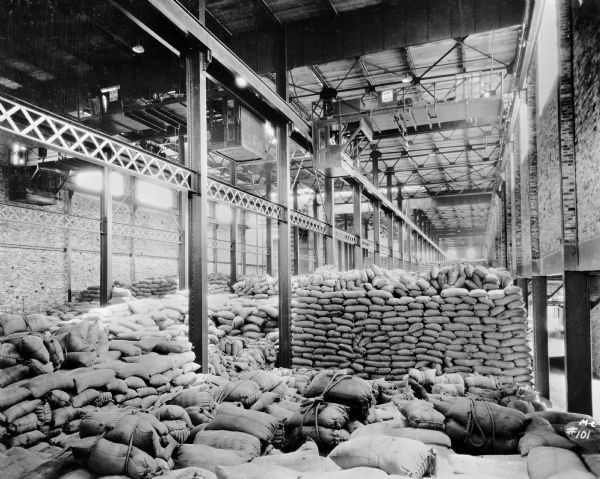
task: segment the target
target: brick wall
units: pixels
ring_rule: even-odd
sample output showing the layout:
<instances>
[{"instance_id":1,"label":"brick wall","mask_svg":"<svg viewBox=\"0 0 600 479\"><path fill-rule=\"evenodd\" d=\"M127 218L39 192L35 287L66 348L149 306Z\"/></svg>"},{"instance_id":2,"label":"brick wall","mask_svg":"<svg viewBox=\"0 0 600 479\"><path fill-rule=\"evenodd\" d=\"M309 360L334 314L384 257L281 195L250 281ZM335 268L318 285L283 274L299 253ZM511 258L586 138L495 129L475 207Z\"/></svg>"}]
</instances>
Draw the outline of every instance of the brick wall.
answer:
<instances>
[{"instance_id":1,"label":"brick wall","mask_svg":"<svg viewBox=\"0 0 600 479\"><path fill-rule=\"evenodd\" d=\"M7 169L0 168L0 207L12 214L11 220L0 220L0 312L43 311L47 306L66 301L69 288L69 266L71 291L77 292L91 285L98 285L100 280L100 237L99 230L100 208L99 196L73 191L70 203L70 219L81 219L89 231L76 228L68 229L63 227L69 205L68 192L64 190L56 206L40 207L8 201ZM154 276L176 275L178 271L178 244L114 235L113 264L113 278L126 281ZM113 199L113 221L167 231L177 232L176 212L162 211L133 205L130 200ZM48 225L36 225L31 222L32 215L39 219L48 221ZM67 246L71 249L69 262Z\"/></svg>"},{"instance_id":2,"label":"brick wall","mask_svg":"<svg viewBox=\"0 0 600 479\"><path fill-rule=\"evenodd\" d=\"M575 124L577 138L576 145L576 159L577 203L579 227L579 241L589 240L600 234L600 183L598 179L600 171L600 33L600 5L598 1L584 1L575 24L574 45L574 59L575 107L576 111Z\"/></svg>"},{"instance_id":3,"label":"brick wall","mask_svg":"<svg viewBox=\"0 0 600 479\"><path fill-rule=\"evenodd\" d=\"M559 251L561 247L561 189L559 157L558 106L556 88L549 98L538 120L537 136L538 178L538 203L540 254L541 258Z\"/></svg>"}]
</instances>

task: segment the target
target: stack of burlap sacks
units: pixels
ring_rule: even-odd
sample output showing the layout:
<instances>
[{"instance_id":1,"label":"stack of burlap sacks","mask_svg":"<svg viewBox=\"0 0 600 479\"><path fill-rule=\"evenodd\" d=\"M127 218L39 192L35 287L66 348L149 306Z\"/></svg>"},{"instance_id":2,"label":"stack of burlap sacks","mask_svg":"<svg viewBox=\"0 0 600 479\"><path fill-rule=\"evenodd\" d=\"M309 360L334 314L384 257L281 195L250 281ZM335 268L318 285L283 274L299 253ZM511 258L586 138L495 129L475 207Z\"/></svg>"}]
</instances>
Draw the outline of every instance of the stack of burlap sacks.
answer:
<instances>
[{"instance_id":1,"label":"stack of burlap sacks","mask_svg":"<svg viewBox=\"0 0 600 479\"><path fill-rule=\"evenodd\" d=\"M260 276L249 276L239 281L232 285L233 292L241 297L250 296L256 299L266 299L270 296L278 295L278 284L277 279L268 275L262 275Z\"/></svg>"},{"instance_id":2,"label":"stack of burlap sacks","mask_svg":"<svg viewBox=\"0 0 600 479\"><path fill-rule=\"evenodd\" d=\"M163 296L176 293L178 290L178 277L174 276L168 277L153 277L141 280L134 281L130 283L124 282L117 280L114 282L114 286L131 290L133 296L138 297Z\"/></svg>"},{"instance_id":3,"label":"stack of burlap sacks","mask_svg":"<svg viewBox=\"0 0 600 479\"><path fill-rule=\"evenodd\" d=\"M94 285L88 287L80 292L78 296L78 301L87 302L100 302L100 285Z\"/></svg>"},{"instance_id":4,"label":"stack of burlap sacks","mask_svg":"<svg viewBox=\"0 0 600 479\"><path fill-rule=\"evenodd\" d=\"M461 265L453 270L441 272L435 268L428 275L414 276L399 270L387 271L376 267L339 273L328 270L295 278L293 290L292 336L293 364L297 366L323 368L351 368L362 378L400 379L410 368L425 369L433 368L437 371L486 374L521 384L531 384L531 354L528 340L526 312L519 287L507 285L508 281L503 274L503 279L479 266L474 269ZM466 289L481 284L484 288Z\"/></svg>"},{"instance_id":5,"label":"stack of burlap sacks","mask_svg":"<svg viewBox=\"0 0 600 479\"><path fill-rule=\"evenodd\" d=\"M230 284L230 275L223 273L216 272L208 274L208 293L212 295L213 294L226 294L230 293L231 289Z\"/></svg>"},{"instance_id":6,"label":"stack of burlap sacks","mask_svg":"<svg viewBox=\"0 0 600 479\"><path fill-rule=\"evenodd\" d=\"M87 312L92 309L97 305L73 301L66 303L62 304L58 304L50 307L45 311L48 316L57 316L60 320L67 321L73 319Z\"/></svg>"},{"instance_id":7,"label":"stack of burlap sacks","mask_svg":"<svg viewBox=\"0 0 600 479\"><path fill-rule=\"evenodd\" d=\"M261 339L273 333L276 335L278 330L278 306L276 297L271 297L267 299L231 298L224 295L211 295L209 299L209 335L214 335L217 339L226 336L254 339Z\"/></svg>"},{"instance_id":8,"label":"stack of burlap sacks","mask_svg":"<svg viewBox=\"0 0 600 479\"><path fill-rule=\"evenodd\" d=\"M219 340L217 344L209 344L209 373L232 379L236 378L242 372L256 370L268 370L273 368L277 359L277 351L276 344L272 341L268 339L254 340L250 339L225 337Z\"/></svg>"},{"instance_id":9,"label":"stack of burlap sacks","mask_svg":"<svg viewBox=\"0 0 600 479\"><path fill-rule=\"evenodd\" d=\"M23 316L15 315L1 315L0 320L1 332L5 334L0 338L0 441L9 446L29 446L61 434L75 432L82 408L116 404L132 407L147 408L159 401L160 397L174 388L186 387L196 381L195 371L200 367L193 362L195 357L186 335L187 328L183 323L188 299L178 296L167 300L138 300L94 310L70 321L62 322L57 318L40 314Z\"/></svg>"}]
</instances>

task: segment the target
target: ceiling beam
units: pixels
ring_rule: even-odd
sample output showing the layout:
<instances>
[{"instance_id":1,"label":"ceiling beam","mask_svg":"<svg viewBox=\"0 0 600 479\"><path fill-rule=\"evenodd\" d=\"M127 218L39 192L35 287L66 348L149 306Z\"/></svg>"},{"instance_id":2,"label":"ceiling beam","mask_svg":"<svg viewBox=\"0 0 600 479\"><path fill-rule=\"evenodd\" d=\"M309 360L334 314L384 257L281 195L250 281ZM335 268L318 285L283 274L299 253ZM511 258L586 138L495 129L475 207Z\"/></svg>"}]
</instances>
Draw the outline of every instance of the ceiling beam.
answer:
<instances>
[{"instance_id":1,"label":"ceiling beam","mask_svg":"<svg viewBox=\"0 0 600 479\"><path fill-rule=\"evenodd\" d=\"M397 129L382 130L373 134L373 140L376 141L387 139L407 137L430 133L438 133L452 131L459 129L473 128L479 126L486 126L498 124L498 120L484 119L478 119L477 122L463 120L443 122L442 121L441 126L437 123L432 123L431 127L428 124L418 125L416 129L412 126L408 127L406 134L404 135Z\"/></svg>"},{"instance_id":2,"label":"ceiling beam","mask_svg":"<svg viewBox=\"0 0 600 479\"><path fill-rule=\"evenodd\" d=\"M310 150L312 146L309 127L305 120L300 117L283 98L275 93L264 81L196 18L176 0L148 0L150 4L159 12L167 18L183 37L192 38L211 51L212 59L207 70L209 76L220 83L227 89L237 90L241 99L246 105L271 121L277 122L286 121L294 125L293 135L297 141ZM235 87L234 80L238 75L243 77L248 83L248 87L242 91Z\"/></svg>"},{"instance_id":3,"label":"ceiling beam","mask_svg":"<svg viewBox=\"0 0 600 479\"><path fill-rule=\"evenodd\" d=\"M481 0L470 2L459 0L406 0L402 2L392 2L339 13L332 20L331 15L286 23L286 30L288 65L290 69L303 66L359 57L377 52L453 38L463 38L469 35L521 24L526 0ZM230 46L251 68L262 74L274 71L274 50L279 38L275 32L253 30L233 35Z\"/></svg>"}]
</instances>

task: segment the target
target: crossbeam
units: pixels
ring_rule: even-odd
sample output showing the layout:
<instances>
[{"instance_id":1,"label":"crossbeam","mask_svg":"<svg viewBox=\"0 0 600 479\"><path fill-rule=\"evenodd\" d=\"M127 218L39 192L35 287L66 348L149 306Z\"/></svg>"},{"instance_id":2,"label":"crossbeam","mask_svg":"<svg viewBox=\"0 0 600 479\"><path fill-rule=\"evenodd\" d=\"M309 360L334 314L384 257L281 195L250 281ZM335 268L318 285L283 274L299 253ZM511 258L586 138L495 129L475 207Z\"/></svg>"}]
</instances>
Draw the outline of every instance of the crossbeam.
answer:
<instances>
[{"instance_id":1,"label":"crossbeam","mask_svg":"<svg viewBox=\"0 0 600 479\"><path fill-rule=\"evenodd\" d=\"M120 172L139 177L177 190L190 190L194 173L189 169L141 149L120 141L96 130L83 126L20 100L0 95L0 130L21 139L100 166L107 166Z\"/></svg>"}]
</instances>

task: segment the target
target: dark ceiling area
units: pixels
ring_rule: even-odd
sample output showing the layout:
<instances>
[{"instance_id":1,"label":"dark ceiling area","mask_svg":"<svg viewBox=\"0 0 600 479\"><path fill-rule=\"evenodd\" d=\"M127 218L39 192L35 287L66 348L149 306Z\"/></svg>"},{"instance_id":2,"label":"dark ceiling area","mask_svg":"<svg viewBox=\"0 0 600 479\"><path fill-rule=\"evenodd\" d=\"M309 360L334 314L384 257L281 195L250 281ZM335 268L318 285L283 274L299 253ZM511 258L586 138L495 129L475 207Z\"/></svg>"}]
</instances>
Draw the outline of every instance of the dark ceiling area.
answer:
<instances>
[{"instance_id":1,"label":"dark ceiling area","mask_svg":"<svg viewBox=\"0 0 600 479\"><path fill-rule=\"evenodd\" d=\"M323 116L325 96L335 103L351 105L372 125L374 139L353 158L356 169L373 179L371 150L380 151L378 183L385 191L390 174L393 196L401 194L410 208L419 210L427 217L442 240L442 249L460 245L478 246L482 243L491 201L497 187L497 172L516 84L516 70L522 46L525 0L246 0L206 0L206 26L263 77L264 82L275 90L274 62L277 48L286 45L290 104L307 124ZM184 52L189 42L150 2L139 0L7 0L0 14L0 93L14 96L144 147L171 160L177 160L177 138L186 133L185 63L178 53ZM300 194L306 196L321 191L320 176L305 148L292 148L292 182ZM264 196L265 162L248 162L242 167L238 179L242 187ZM210 88L209 116L216 121L222 121L222 103L227 94L215 83ZM209 173L227 182L230 158L213 153L209 166ZM336 200L341 214L350 213L352 188L339 179ZM118 85L119 108L103 112L100 90ZM180 3L192 11L196 2L187 0ZM266 160L273 160L273 151L267 149Z\"/></svg>"}]
</instances>

